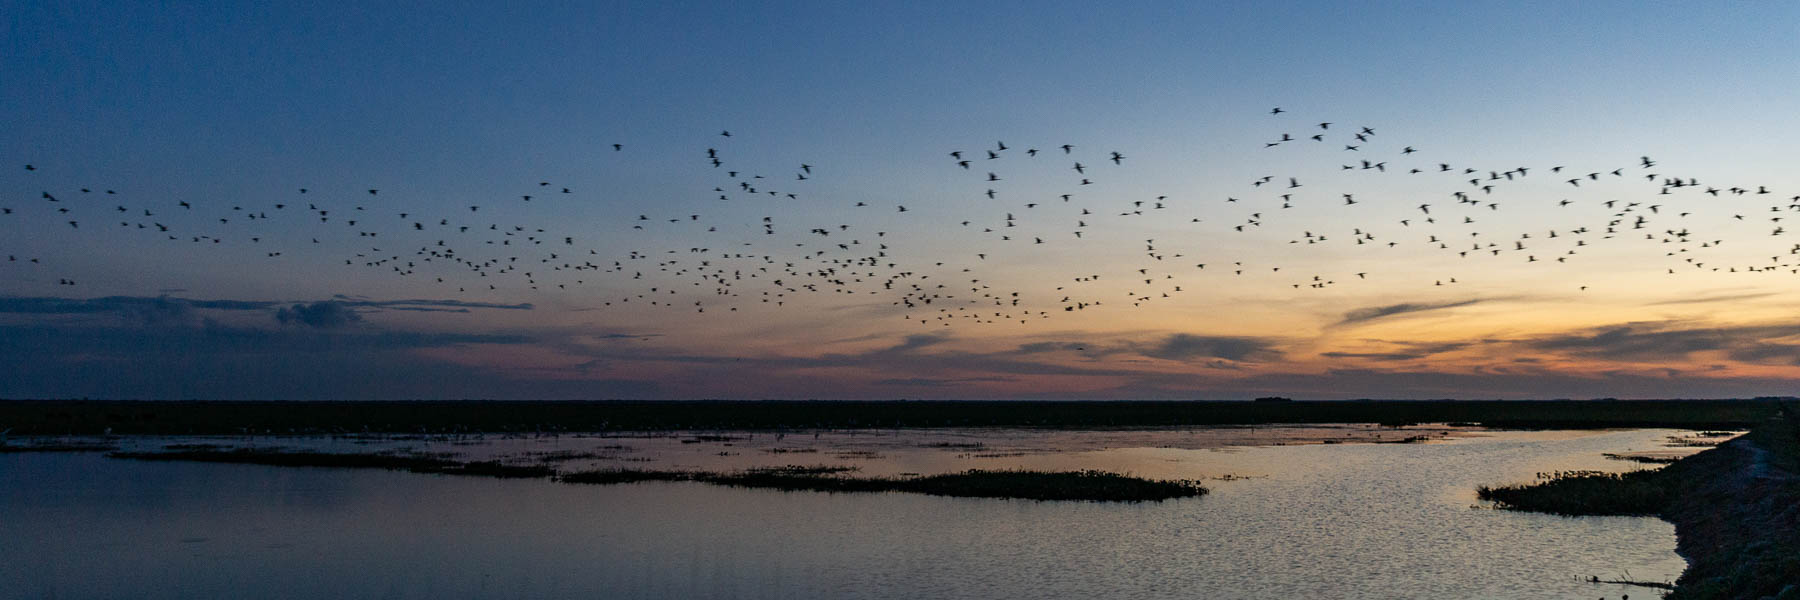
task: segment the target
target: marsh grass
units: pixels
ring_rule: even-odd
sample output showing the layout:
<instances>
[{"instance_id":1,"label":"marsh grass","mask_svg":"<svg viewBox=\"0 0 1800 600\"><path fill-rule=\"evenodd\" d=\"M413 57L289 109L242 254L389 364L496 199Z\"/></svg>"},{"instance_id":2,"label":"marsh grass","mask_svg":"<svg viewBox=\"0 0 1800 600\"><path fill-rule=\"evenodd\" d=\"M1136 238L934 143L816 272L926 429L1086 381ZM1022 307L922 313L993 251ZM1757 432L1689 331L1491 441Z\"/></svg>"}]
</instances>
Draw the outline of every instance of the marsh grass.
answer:
<instances>
[{"instance_id":1,"label":"marsh grass","mask_svg":"<svg viewBox=\"0 0 1800 600\"><path fill-rule=\"evenodd\" d=\"M1539 483L1495 487L1481 486L1476 492L1480 499L1493 502L1505 508L1574 516L1597 515L1654 515L1660 513L1668 503L1675 490L1654 471L1636 471L1625 473L1584 472L1559 474Z\"/></svg>"},{"instance_id":2,"label":"marsh grass","mask_svg":"<svg viewBox=\"0 0 1800 600\"><path fill-rule=\"evenodd\" d=\"M1000 471L974 470L941 475L888 477L842 477L855 467L831 466L788 466L752 469L726 473L624 469L611 469L563 475L558 479L567 483L612 484L651 481L689 481L748 488L837 493L874 492L903 492L942 496L1044 500L1120 501L1156 501L1205 495L1209 491L1194 480L1154 480L1095 470L1056 472L1014 470Z\"/></svg>"},{"instance_id":3,"label":"marsh grass","mask_svg":"<svg viewBox=\"0 0 1800 600\"><path fill-rule=\"evenodd\" d=\"M726 435L712 435L698 435L688 438L679 440L682 444L711 443L728 442L741 441L748 438L743 437L737 437Z\"/></svg>"},{"instance_id":4,"label":"marsh grass","mask_svg":"<svg viewBox=\"0 0 1800 600\"><path fill-rule=\"evenodd\" d=\"M693 481L698 473L685 471L620 468L605 469L565 474L556 477L559 481L567 483L607 485L655 481Z\"/></svg>"},{"instance_id":5,"label":"marsh grass","mask_svg":"<svg viewBox=\"0 0 1800 600\"><path fill-rule=\"evenodd\" d=\"M542 465L513 465L501 463L497 461L476 461L463 463L456 467L439 471L421 471L419 472L480 476L503 478L546 478L554 476L556 472L553 468Z\"/></svg>"},{"instance_id":6,"label":"marsh grass","mask_svg":"<svg viewBox=\"0 0 1800 600\"><path fill-rule=\"evenodd\" d=\"M744 470L745 473L771 475L812 476L836 475L860 470L859 467L842 465L815 465L811 466L793 465L761 467L754 467Z\"/></svg>"},{"instance_id":7,"label":"marsh grass","mask_svg":"<svg viewBox=\"0 0 1800 600\"><path fill-rule=\"evenodd\" d=\"M1634 462L1646 464L1673 464L1681 459L1674 457L1613 453L1604 453L1603 457L1613 460L1618 460Z\"/></svg>"},{"instance_id":8,"label":"marsh grass","mask_svg":"<svg viewBox=\"0 0 1800 600\"><path fill-rule=\"evenodd\" d=\"M111 458L152 461L178 461L265 465L270 466L380 469L420 473L508 478L553 478L564 483L617 484L651 481L688 481L749 488L842 493L896 491L942 496L1029 499L1039 500L1154 501L1204 495L1208 490L1194 480L1153 480L1094 470L1065 472L973 470L943 475L887 477L851 477L858 467L839 465L792 465L754 468L730 472L718 472L617 468L562 474L544 464L517 465L491 461L462 462L436 454L390 453L332 453L250 448L204 448L153 452L111 452Z\"/></svg>"},{"instance_id":9,"label":"marsh grass","mask_svg":"<svg viewBox=\"0 0 1800 600\"><path fill-rule=\"evenodd\" d=\"M568 450L558 451L530 452L524 455L530 459L541 463L553 463L580 460L600 460L616 458L614 454Z\"/></svg>"}]
</instances>

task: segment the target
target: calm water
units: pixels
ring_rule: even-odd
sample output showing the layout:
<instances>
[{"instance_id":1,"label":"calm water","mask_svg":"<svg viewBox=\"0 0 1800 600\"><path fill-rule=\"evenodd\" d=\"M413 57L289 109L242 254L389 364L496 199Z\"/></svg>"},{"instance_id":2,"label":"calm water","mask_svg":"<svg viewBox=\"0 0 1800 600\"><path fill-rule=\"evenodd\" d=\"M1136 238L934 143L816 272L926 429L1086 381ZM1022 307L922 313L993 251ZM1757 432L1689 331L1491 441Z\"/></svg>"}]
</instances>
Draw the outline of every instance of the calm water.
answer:
<instances>
[{"instance_id":1,"label":"calm water","mask_svg":"<svg viewBox=\"0 0 1800 600\"><path fill-rule=\"evenodd\" d=\"M976 466L1095 467L1159 477L1217 478L1208 497L1159 503L1109 504L938 498L903 494L837 495L732 489L685 482L595 486L353 470L122 461L95 454L0 454L0 597L37 598L807 598L1583 598L1654 595L1647 589L1581 583L1586 575L1672 581L1682 569L1671 524L1648 518L1565 518L1476 508L1473 487L1483 483L1528 481L1539 471L1576 468L1627 470L1635 465L1603 458L1602 452L1659 450L1672 431L1429 433L1451 438L1427 444L1297 444L1301 441L1374 435L1372 428L1291 428L1257 432L1263 442L1295 445L1244 447L1243 429L1072 433L1016 431L793 435L699 441L690 436L617 438L248 440L252 444L364 451L387 447L522 459L587 455L555 464L568 471L596 463L663 468L757 464L856 464L866 473L931 472ZM198 442L244 444L246 440L159 438L131 442L140 446Z\"/></svg>"}]
</instances>

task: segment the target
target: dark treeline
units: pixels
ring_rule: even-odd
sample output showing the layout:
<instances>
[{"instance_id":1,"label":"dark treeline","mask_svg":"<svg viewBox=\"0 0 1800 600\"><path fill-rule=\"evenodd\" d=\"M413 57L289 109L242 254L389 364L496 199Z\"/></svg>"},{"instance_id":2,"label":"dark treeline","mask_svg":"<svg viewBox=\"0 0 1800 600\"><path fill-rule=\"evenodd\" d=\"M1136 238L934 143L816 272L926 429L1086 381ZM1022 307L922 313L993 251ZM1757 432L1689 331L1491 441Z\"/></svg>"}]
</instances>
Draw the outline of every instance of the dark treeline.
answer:
<instances>
[{"instance_id":1,"label":"dark treeline","mask_svg":"<svg viewBox=\"0 0 1800 600\"><path fill-rule=\"evenodd\" d=\"M1671 427L1717 429L1746 427L1774 415L1777 403L1769 399L1746 400L1344 401L1249 402L1235 401L142 401L0 400L0 430L12 429L12 435L115 434L294 434L381 432L411 433L573 431L645 431L681 429L749 429L969 427L1032 427L1063 428L1332 423L1464 423L1513 428Z\"/></svg>"}]
</instances>

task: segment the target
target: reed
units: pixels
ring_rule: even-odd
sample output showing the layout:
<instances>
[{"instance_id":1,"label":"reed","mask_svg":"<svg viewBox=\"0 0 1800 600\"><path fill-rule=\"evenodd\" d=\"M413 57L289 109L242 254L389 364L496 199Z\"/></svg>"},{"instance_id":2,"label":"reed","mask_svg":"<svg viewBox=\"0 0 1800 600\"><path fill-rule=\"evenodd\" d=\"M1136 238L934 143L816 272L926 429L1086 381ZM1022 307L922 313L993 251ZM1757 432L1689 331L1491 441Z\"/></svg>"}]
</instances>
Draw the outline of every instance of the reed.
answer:
<instances>
[{"instance_id":1,"label":"reed","mask_svg":"<svg viewBox=\"0 0 1800 600\"><path fill-rule=\"evenodd\" d=\"M1574 516L1597 515L1654 515L1660 513L1667 504L1674 490L1653 471L1636 471L1622 474L1582 472L1557 475L1539 483L1491 487L1482 485L1476 492L1480 499L1493 502L1505 508Z\"/></svg>"},{"instance_id":2,"label":"reed","mask_svg":"<svg viewBox=\"0 0 1800 600\"><path fill-rule=\"evenodd\" d=\"M1202 496L1209 490L1193 480L1155 480L1095 470L1060 472L1013 470L971 470L958 473L923 476L884 477L849 477L841 475L855 468L838 466L788 466L730 472L668 471L630 469L610 469L562 475L559 480L567 483L612 484L652 481L689 481L736 487L836 493L876 492L904 492L939 496L1047 500L1112 501L1138 502Z\"/></svg>"}]
</instances>

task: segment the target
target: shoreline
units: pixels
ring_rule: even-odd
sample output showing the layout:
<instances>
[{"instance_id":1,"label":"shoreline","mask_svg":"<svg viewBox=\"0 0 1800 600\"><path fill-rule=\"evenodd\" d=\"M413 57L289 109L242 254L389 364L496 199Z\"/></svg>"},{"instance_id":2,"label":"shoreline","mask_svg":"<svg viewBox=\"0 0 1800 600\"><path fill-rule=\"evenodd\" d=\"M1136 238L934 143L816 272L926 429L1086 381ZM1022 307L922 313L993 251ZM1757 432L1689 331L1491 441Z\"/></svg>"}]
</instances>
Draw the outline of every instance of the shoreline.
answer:
<instances>
[{"instance_id":1,"label":"shoreline","mask_svg":"<svg viewBox=\"0 0 1800 600\"><path fill-rule=\"evenodd\" d=\"M1689 562L1668 598L1676 600L1739 598L1774 598L1781 600L1800 599L1800 425L1792 408L1784 405L1779 416L1756 426L1748 434L1661 468L1622 475L1576 474L1534 484L1481 489L1480 496L1506 509L1567 515L1654 515L1676 525L1677 552Z\"/></svg>"}]
</instances>

